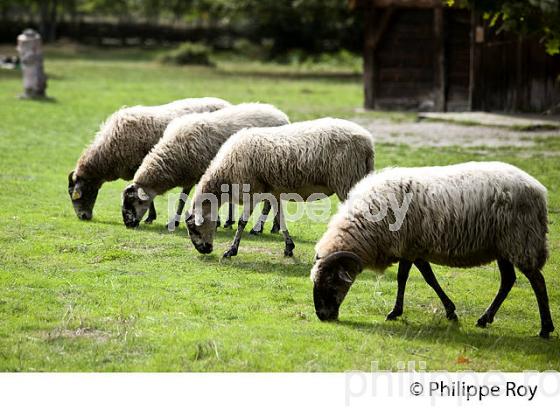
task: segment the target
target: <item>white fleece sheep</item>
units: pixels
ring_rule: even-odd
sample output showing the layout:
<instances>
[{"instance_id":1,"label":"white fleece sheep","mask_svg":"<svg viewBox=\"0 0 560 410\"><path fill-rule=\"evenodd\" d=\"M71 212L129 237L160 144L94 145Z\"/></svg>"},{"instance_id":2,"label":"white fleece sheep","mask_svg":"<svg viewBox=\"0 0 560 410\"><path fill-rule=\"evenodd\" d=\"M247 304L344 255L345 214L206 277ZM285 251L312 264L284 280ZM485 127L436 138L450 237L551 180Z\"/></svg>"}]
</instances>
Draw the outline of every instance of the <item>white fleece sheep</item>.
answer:
<instances>
[{"instance_id":1,"label":"white fleece sheep","mask_svg":"<svg viewBox=\"0 0 560 410\"><path fill-rule=\"evenodd\" d=\"M210 204L201 200L207 195L214 195L221 201L222 186L248 186L246 191L253 199L244 204L246 209L240 220L234 241L224 257L236 256L241 235L254 206L255 194L270 193L275 200L271 202L279 216L285 242L285 256L291 256L294 245L283 220L279 198L281 194L299 194L305 201L312 193L330 195L335 193L341 200L345 199L352 186L373 169L374 151L372 137L368 131L354 123L340 119L325 118L316 120L301 122L274 128L256 128L242 130L230 138L222 147L198 184L193 202L193 213L198 213L203 218L191 218L187 223L191 239L197 250L203 253L211 252L215 225ZM243 198L234 194L231 200L236 203L244 203Z\"/></svg>"},{"instance_id":2,"label":"white fleece sheep","mask_svg":"<svg viewBox=\"0 0 560 410\"><path fill-rule=\"evenodd\" d=\"M260 127L272 127L288 124L289 120L286 114L269 104L247 103L233 106L214 112L187 116L176 119L170 123L162 138L145 158L134 176L134 182L123 191L122 215L125 225L129 227L137 226L155 197L177 186L183 187L183 192L189 192L203 174L223 143L232 135L243 128ZM174 223L178 222L184 203L182 198Z\"/></svg>"},{"instance_id":3,"label":"white fleece sheep","mask_svg":"<svg viewBox=\"0 0 560 410\"><path fill-rule=\"evenodd\" d=\"M109 117L101 126L92 143L84 152L78 160L75 170L68 175L68 190L77 216L81 219L91 220L94 205L99 189L104 182L120 179L130 180L146 155L162 136L166 127L173 119L186 114L208 112L215 111L230 105L227 101L217 98L192 98L174 101L168 104L157 106L135 106L120 109ZM147 222L151 222L155 217L155 210L152 206Z\"/></svg>"},{"instance_id":4,"label":"white fleece sheep","mask_svg":"<svg viewBox=\"0 0 560 410\"><path fill-rule=\"evenodd\" d=\"M529 279L537 298L541 317L541 336L546 338L553 329L545 283L541 270L547 258L547 193L545 187L525 172L511 165L498 162L471 162L452 166L388 169L369 176L356 185L339 211L332 219L326 232L316 246L316 261L311 274L314 285L314 297L316 312L321 320L337 319L340 305L356 276L365 266L381 271L395 262L399 262L397 300L394 308L387 318L391 321L402 314L405 284L412 264L416 265L429 285L433 288L443 302L449 319L456 319L455 306L439 286L430 266L430 262L453 267L474 267L497 260L501 275L501 287L494 301L478 321L478 325L483 327L492 322L496 313L515 281L514 265ZM393 216L379 217L388 209L397 210ZM401 219L402 224L399 229L395 228L395 219Z\"/></svg>"}]
</instances>

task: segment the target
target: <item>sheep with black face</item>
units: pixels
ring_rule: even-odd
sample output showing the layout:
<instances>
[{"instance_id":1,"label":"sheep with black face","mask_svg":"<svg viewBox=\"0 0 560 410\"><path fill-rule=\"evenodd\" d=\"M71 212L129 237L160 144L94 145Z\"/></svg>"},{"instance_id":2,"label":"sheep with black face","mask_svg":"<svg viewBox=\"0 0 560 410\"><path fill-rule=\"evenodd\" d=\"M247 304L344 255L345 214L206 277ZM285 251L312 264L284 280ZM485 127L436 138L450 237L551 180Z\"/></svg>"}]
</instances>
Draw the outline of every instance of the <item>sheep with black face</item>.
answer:
<instances>
[{"instance_id":1,"label":"sheep with black face","mask_svg":"<svg viewBox=\"0 0 560 410\"><path fill-rule=\"evenodd\" d=\"M541 270L547 258L547 190L536 179L512 165L496 162L472 162L452 166L390 169L368 176L354 187L347 200L330 222L326 232L316 246L316 261L311 273L316 314L322 320L337 320L339 308L352 284L364 266L381 272L395 262L399 262L397 277L398 289L394 309L387 315L387 320L394 320L403 314L405 287L411 267L415 265L443 303L448 320L456 320L455 306L440 286L430 266L430 262L453 267L474 267L497 260L501 276L501 285L492 303L478 321L477 325L483 327L492 322L500 306L506 298L516 279L514 267L518 268L529 280L537 299L541 320L540 336L546 338L554 330L545 282ZM391 198L402 204L407 196L411 198L400 229L390 229L392 217L378 218L379 212L389 209Z\"/></svg>"},{"instance_id":2,"label":"sheep with black face","mask_svg":"<svg viewBox=\"0 0 560 410\"><path fill-rule=\"evenodd\" d=\"M81 220L91 220L98 192L104 182L120 179L130 180L146 155L161 138L167 125L174 119L180 116L193 113L210 112L229 106L229 103L221 99L208 97L184 99L160 106L138 106L123 108L111 115L101 126L93 142L80 157L75 168L68 176L68 192L76 214ZM151 222L157 217L153 205L150 209L150 214L146 222Z\"/></svg>"},{"instance_id":3,"label":"sheep with black face","mask_svg":"<svg viewBox=\"0 0 560 410\"><path fill-rule=\"evenodd\" d=\"M191 240L197 250L202 253L211 253L216 222L215 207L207 198L216 198L218 207L222 200L222 187L227 186L247 187L247 191L231 196L230 201L244 205L244 211L239 221L234 240L223 256L228 257L237 255L242 233L259 198L267 195L278 217L285 244L284 256L292 256L295 246L284 221L281 200L282 194L297 194L299 202L335 194L343 201L353 185L373 170L374 154L373 138L369 132L355 123L340 119L324 118L315 120L300 122L273 128L254 128L241 130L224 144L202 177L196 189L192 209L187 224Z\"/></svg>"},{"instance_id":4,"label":"sheep with black face","mask_svg":"<svg viewBox=\"0 0 560 410\"><path fill-rule=\"evenodd\" d=\"M201 177L224 142L232 135L243 128L262 127L274 127L288 124L289 120L286 114L269 104L246 103L225 108L216 112L190 115L176 119L169 124L162 138L145 158L135 175L133 184L129 185L123 192L122 212L124 224L128 227L136 227L152 203L154 198L177 186L183 187L183 191L188 193ZM172 222L177 226L185 200L180 200L177 214ZM225 225L231 225L231 206L230 215Z\"/></svg>"}]
</instances>

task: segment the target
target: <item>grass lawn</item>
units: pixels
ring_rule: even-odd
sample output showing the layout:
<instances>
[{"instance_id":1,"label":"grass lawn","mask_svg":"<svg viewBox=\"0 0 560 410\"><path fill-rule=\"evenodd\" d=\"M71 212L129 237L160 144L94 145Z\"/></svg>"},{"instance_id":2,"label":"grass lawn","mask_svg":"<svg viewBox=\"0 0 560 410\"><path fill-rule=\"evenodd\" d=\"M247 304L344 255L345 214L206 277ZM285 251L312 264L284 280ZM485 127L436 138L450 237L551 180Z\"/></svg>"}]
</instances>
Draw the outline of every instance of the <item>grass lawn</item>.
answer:
<instances>
[{"instance_id":1,"label":"grass lawn","mask_svg":"<svg viewBox=\"0 0 560 410\"><path fill-rule=\"evenodd\" d=\"M49 51L45 64L50 78L48 92L55 100L47 102L22 101L15 98L21 87L19 73L0 70L0 347L0 370L11 371L324 371L369 370L374 360L380 369L397 370L402 362L422 361L428 370L501 370L510 371L560 369L560 344L557 331L549 341L538 339L539 319L535 297L527 280L521 275L493 324L486 331L475 327L476 320L492 300L500 282L496 264L468 270L434 267L440 282L457 306L460 324L448 324L438 298L414 269L408 285L404 317L396 322L384 322L396 294L396 266L381 275L365 270L342 305L339 323L322 323L315 317L309 273L316 243L326 226L305 220L290 225L296 246L296 258L284 259L282 237L269 234L270 222L263 237L244 237L237 257L222 263L219 258L234 234L220 229L213 254L205 257L194 250L184 229L170 235L165 228L167 196L156 199L159 218L153 225L134 230L125 230L120 213L120 194L127 182L119 181L104 185L100 193L91 223L76 219L67 194L67 175L104 118L123 105L158 104L185 97L220 96L233 102L258 101L276 104L295 121L329 115L342 117L385 116L394 120L411 120L410 114L355 113L363 98L360 78L350 73L304 71L266 65L219 62L217 68L163 67L149 61L149 52ZM420 148L383 144L376 145L376 167L448 164L471 160L501 160L517 165L539 179L549 190L551 256L545 269L553 318L560 324L560 137L538 140L537 149L519 148L494 149Z\"/></svg>"}]
</instances>

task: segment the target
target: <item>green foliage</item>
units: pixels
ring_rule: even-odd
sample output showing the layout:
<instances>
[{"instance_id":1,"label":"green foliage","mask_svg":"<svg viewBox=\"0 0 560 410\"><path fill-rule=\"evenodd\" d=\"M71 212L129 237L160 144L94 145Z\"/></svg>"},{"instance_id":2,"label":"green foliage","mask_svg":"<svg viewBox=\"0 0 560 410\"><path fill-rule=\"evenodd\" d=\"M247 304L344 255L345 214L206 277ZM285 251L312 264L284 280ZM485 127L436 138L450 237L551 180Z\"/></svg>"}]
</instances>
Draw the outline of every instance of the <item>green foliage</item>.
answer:
<instances>
[{"instance_id":1,"label":"green foliage","mask_svg":"<svg viewBox=\"0 0 560 410\"><path fill-rule=\"evenodd\" d=\"M235 1L223 0L56 0L56 9L59 14L43 13L40 18L48 20L51 27L56 19L66 15L116 19L120 21L128 21L173 22L180 21L209 26L227 26L242 32L256 42L266 39L272 41L271 54L276 56L295 48L302 48L315 53L336 51L341 48L360 48L357 39L361 38L362 20L357 12L350 10L346 0L242 0ZM10 11L24 15L33 14L38 21L41 8L47 2L52 5L54 0L0 0L0 11L6 11L2 14L10 16Z\"/></svg>"},{"instance_id":2,"label":"green foliage","mask_svg":"<svg viewBox=\"0 0 560 410\"><path fill-rule=\"evenodd\" d=\"M528 35L535 34L541 36L547 52L552 55L560 53L560 0L501 0L493 1L471 0L447 0L449 5L459 4L466 7L475 8L483 12L486 19L490 21L492 25L497 26L501 29L518 33L522 35Z\"/></svg>"},{"instance_id":3,"label":"green foliage","mask_svg":"<svg viewBox=\"0 0 560 410\"><path fill-rule=\"evenodd\" d=\"M274 61L281 64L287 64L291 66L317 70L319 67L340 68L344 68L358 74L362 71L362 56L343 49L335 52L326 52L315 54L311 54L305 50L301 49L291 49L275 58Z\"/></svg>"},{"instance_id":4,"label":"green foliage","mask_svg":"<svg viewBox=\"0 0 560 410\"><path fill-rule=\"evenodd\" d=\"M213 64L210 58L211 54L211 48L199 43L183 42L179 47L160 56L159 61L169 64L182 65L201 65L212 66Z\"/></svg>"},{"instance_id":5,"label":"green foliage","mask_svg":"<svg viewBox=\"0 0 560 410\"><path fill-rule=\"evenodd\" d=\"M361 20L356 12L351 11L346 0L291 0L287 1L267 0L241 0L233 2L224 1L223 14L238 16L252 32L255 38L270 38L274 41L272 52L276 55L295 48L302 48L312 52L331 51L336 51L344 44L355 43L344 38L361 39Z\"/></svg>"}]
</instances>

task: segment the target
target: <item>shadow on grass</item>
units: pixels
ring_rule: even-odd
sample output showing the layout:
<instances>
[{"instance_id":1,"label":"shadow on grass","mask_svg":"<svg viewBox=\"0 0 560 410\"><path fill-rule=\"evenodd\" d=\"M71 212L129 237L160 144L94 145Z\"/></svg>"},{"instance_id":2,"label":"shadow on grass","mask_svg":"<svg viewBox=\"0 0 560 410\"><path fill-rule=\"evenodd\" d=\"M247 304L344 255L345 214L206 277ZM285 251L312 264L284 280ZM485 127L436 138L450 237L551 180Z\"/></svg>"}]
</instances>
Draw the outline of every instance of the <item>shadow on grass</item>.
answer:
<instances>
[{"instance_id":1,"label":"shadow on grass","mask_svg":"<svg viewBox=\"0 0 560 410\"><path fill-rule=\"evenodd\" d=\"M48 96L44 97L33 97L35 98L19 97L20 102L21 101L28 102L45 104L46 103L53 104L57 104L58 102L56 98Z\"/></svg>"},{"instance_id":2,"label":"shadow on grass","mask_svg":"<svg viewBox=\"0 0 560 410\"><path fill-rule=\"evenodd\" d=\"M167 229L167 223L160 223L156 221L151 224L147 224L143 222L136 228L127 228L122 220L106 219L98 219L94 217L93 221L88 221L88 223L100 224L114 226L119 226L123 229L130 229L130 231L135 231L139 233L145 232L163 234L181 234L184 230L184 235L186 235L186 229L177 228L176 230L172 232Z\"/></svg>"},{"instance_id":3,"label":"shadow on grass","mask_svg":"<svg viewBox=\"0 0 560 410\"><path fill-rule=\"evenodd\" d=\"M469 345L480 349L501 351L505 350L516 351L520 350L528 354L536 354L559 359L560 351L560 340L554 335L547 341L536 336L538 329L538 323L535 323L534 336L526 335L497 335L492 333L491 329L483 330L476 328L474 323L460 323L449 322L418 324L411 324L401 320L394 322L360 322L349 320L341 320L333 324L351 328L356 330L380 334L390 337L396 337L412 341L420 340L432 343L450 343L462 346Z\"/></svg>"},{"instance_id":4,"label":"shadow on grass","mask_svg":"<svg viewBox=\"0 0 560 410\"><path fill-rule=\"evenodd\" d=\"M243 233L241 241L240 250L243 246L244 242L258 243L259 242L272 243L276 243L283 244L284 240L281 233L271 233L266 229L262 234L258 235L252 235L249 233L250 229L246 229ZM225 239L229 239L233 240L235 233L235 229L227 229L219 228L215 234L214 238L220 240ZM316 241L307 240L291 234L291 236L297 246L298 243L311 244L315 244ZM184 231L186 236L188 236L186 229Z\"/></svg>"},{"instance_id":5,"label":"shadow on grass","mask_svg":"<svg viewBox=\"0 0 560 410\"><path fill-rule=\"evenodd\" d=\"M294 277L304 277L309 276L309 273L312 266L311 261L307 263L301 261L296 258L286 258L282 256L282 249L279 249L277 260L261 261L263 260L249 261L235 257L230 259L222 259L218 256L214 261L221 266L226 266L249 273L266 274L271 274Z\"/></svg>"},{"instance_id":6,"label":"shadow on grass","mask_svg":"<svg viewBox=\"0 0 560 410\"><path fill-rule=\"evenodd\" d=\"M173 231L169 231L167 227L167 223L160 223L156 221L155 223L149 224L142 222L139 227L135 228L134 231L143 232L147 232L161 234L177 235L182 237L189 238L186 227L182 224ZM258 242L273 243L283 243L283 238L281 233L273 234L266 230L261 235L250 235L249 233L250 229L246 229L243 234L240 247L240 251L243 246L244 242L249 242L254 243ZM214 238L216 240L233 240L236 228L230 229L231 228L225 229L221 227L217 229ZM102 224L116 226L120 226L124 229L127 229L122 221L97 219L91 222ZM313 244L316 242L300 238L295 235L291 235L293 240L297 243Z\"/></svg>"}]
</instances>

